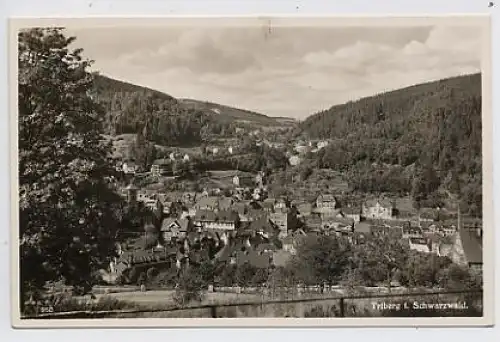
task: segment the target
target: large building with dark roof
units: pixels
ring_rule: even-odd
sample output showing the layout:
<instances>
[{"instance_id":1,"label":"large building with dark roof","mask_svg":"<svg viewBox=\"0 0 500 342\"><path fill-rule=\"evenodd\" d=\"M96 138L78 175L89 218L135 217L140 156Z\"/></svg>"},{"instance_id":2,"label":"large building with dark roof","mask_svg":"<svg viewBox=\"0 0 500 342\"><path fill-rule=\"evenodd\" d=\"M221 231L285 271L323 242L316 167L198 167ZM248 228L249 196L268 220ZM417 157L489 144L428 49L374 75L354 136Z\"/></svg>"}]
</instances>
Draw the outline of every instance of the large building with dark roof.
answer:
<instances>
[{"instance_id":1,"label":"large building with dark roof","mask_svg":"<svg viewBox=\"0 0 500 342\"><path fill-rule=\"evenodd\" d=\"M462 229L464 228L458 230L457 234L455 236L455 240L451 251L449 255L454 262L458 264L474 268L482 268L483 261L482 238L482 230Z\"/></svg>"}]
</instances>

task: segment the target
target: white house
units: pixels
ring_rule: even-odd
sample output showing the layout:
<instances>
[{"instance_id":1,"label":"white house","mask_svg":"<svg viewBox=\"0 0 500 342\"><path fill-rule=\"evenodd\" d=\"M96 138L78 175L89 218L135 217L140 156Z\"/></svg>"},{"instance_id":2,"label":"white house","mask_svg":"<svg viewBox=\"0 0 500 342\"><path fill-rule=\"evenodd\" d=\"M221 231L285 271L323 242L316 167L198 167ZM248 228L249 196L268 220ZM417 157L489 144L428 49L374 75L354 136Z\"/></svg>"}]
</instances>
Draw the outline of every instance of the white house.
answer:
<instances>
[{"instance_id":1,"label":"white house","mask_svg":"<svg viewBox=\"0 0 500 342\"><path fill-rule=\"evenodd\" d=\"M317 209L318 208L328 210L334 210L337 208L337 204L338 204L336 199L333 195L329 194L321 194L317 197L316 202Z\"/></svg>"},{"instance_id":2,"label":"white house","mask_svg":"<svg viewBox=\"0 0 500 342\"><path fill-rule=\"evenodd\" d=\"M183 160L186 162L188 162L190 159L189 155L187 154L186 153L183 157Z\"/></svg>"},{"instance_id":3,"label":"white house","mask_svg":"<svg viewBox=\"0 0 500 342\"><path fill-rule=\"evenodd\" d=\"M135 163L126 162L122 164L122 169L125 174L135 174L137 170L137 165L133 164Z\"/></svg>"},{"instance_id":4,"label":"white house","mask_svg":"<svg viewBox=\"0 0 500 342\"><path fill-rule=\"evenodd\" d=\"M238 217L237 213L229 211L220 211L216 213L212 212L214 211L207 210L196 212L195 218L195 222L199 225L206 229L210 229L224 231L230 231L235 230L236 226L236 222Z\"/></svg>"},{"instance_id":5,"label":"white house","mask_svg":"<svg viewBox=\"0 0 500 342\"><path fill-rule=\"evenodd\" d=\"M429 244L425 238L410 238L409 241L410 249L413 250L420 251L418 252L430 253L431 251Z\"/></svg>"},{"instance_id":6,"label":"white house","mask_svg":"<svg viewBox=\"0 0 500 342\"><path fill-rule=\"evenodd\" d=\"M228 148L228 152L229 154L233 154L233 147L231 146L229 147Z\"/></svg>"}]
</instances>

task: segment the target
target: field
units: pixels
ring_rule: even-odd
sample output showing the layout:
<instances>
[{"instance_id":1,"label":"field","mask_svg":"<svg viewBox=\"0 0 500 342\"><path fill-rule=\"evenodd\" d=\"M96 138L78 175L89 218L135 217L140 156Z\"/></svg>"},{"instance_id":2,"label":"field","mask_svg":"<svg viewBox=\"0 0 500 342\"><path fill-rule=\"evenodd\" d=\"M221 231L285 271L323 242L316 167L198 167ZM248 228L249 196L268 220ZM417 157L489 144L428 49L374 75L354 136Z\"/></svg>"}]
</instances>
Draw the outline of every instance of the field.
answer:
<instances>
[{"instance_id":1,"label":"field","mask_svg":"<svg viewBox=\"0 0 500 342\"><path fill-rule=\"evenodd\" d=\"M215 304L213 312L209 307L201 308L179 308L173 311L165 310L172 301L173 291L150 291L141 293L135 292L112 294L115 298L138 305L138 310L142 307L147 310L142 312L112 314L113 317L155 317L159 318L174 317L210 317L214 314L218 317L337 317L344 315L348 317L413 316L477 316L482 310L482 299L474 295L437 295L425 296L421 295L397 296L407 292L402 288L398 289L394 288L391 292L397 297L379 301L375 298L357 299L345 299L343 314L340 310L338 295L347 295L341 291L333 291L329 293L310 293L300 296L277 298L265 298L258 294L214 293L208 293L202 303L193 303L192 306L197 306ZM469 307L465 306L456 310L411 310L414 302L425 303L466 303ZM408 306L409 310L391 311L376 309L374 305L382 302ZM375 294L387 293L385 288L374 288L369 291ZM288 301L307 298L317 298L317 301ZM285 302L265 302L273 299L285 300ZM236 304L240 305L220 306L224 304Z\"/></svg>"},{"instance_id":2,"label":"field","mask_svg":"<svg viewBox=\"0 0 500 342\"><path fill-rule=\"evenodd\" d=\"M96 297L108 296L123 301L132 303L149 308L154 307L167 307L175 305L173 298L175 291L173 290L151 290L146 292L134 291L126 291L99 295ZM206 293L202 302L196 305L222 304L260 301L262 297L258 294L239 293L231 293L225 292L223 293L217 292Z\"/></svg>"},{"instance_id":3,"label":"field","mask_svg":"<svg viewBox=\"0 0 500 342\"><path fill-rule=\"evenodd\" d=\"M91 300L87 297L72 297L82 302L61 307L62 318L164 318L223 317L376 317L384 316L389 317L459 316L474 317L482 314L482 293L436 293L443 289L410 289L402 287L393 287L390 291L385 287L363 287L355 289L348 289L337 286L325 288L324 292L320 292L320 286L312 286L308 288L282 288L270 289L246 287L241 289L241 294L235 291L239 288L225 287L217 288L216 292L205 292L203 301L188 303L184 306L178 306L174 301L174 290L160 289L141 292L134 286L109 287L101 286L93 288L97 300ZM415 303L423 304L448 303L459 306L442 309L421 307L417 309L412 308ZM385 308L381 309L375 306L385 304L400 305L401 309L389 310ZM391 298L379 297L390 293ZM351 298L360 294L363 298ZM341 304L344 309L340 309Z\"/></svg>"}]
</instances>

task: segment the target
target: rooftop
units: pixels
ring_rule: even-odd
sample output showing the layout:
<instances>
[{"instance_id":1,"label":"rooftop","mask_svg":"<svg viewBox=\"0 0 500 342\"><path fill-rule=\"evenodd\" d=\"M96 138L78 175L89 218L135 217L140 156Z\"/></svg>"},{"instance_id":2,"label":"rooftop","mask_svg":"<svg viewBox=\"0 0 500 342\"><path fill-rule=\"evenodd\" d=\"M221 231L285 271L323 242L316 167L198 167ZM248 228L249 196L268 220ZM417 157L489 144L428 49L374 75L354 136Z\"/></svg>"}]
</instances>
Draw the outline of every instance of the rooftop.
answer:
<instances>
[{"instance_id":1,"label":"rooftop","mask_svg":"<svg viewBox=\"0 0 500 342\"><path fill-rule=\"evenodd\" d=\"M361 208L359 207L347 207L342 209L342 212L347 215L351 215L360 214L361 212Z\"/></svg>"},{"instance_id":2,"label":"rooftop","mask_svg":"<svg viewBox=\"0 0 500 342\"><path fill-rule=\"evenodd\" d=\"M379 198L377 199L370 199L366 200L365 205L369 207L373 207L374 206L378 203L383 207L388 208L393 208L394 206L394 205L393 201L387 198Z\"/></svg>"},{"instance_id":3,"label":"rooftop","mask_svg":"<svg viewBox=\"0 0 500 342\"><path fill-rule=\"evenodd\" d=\"M199 200L196 204L197 207L216 207L218 204L218 197L216 196L207 196L209 197L204 197Z\"/></svg>"},{"instance_id":4,"label":"rooftop","mask_svg":"<svg viewBox=\"0 0 500 342\"><path fill-rule=\"evenodd\" d=\"M478 236L476 232L472 230L461 229L459 232L463 247L466 258L469 263L483 263L482 238Z\"/></svg>"},{"instance_id":5,"label":"rooftop","mask_svg":"<svg viewBox=\"0 0 500 342\"><path fill-rule=\"evenodd\" d=\"M366 222L357 222L354 226L354 231L355 233L359 233L370 234L371 232L371 224L370 224Z\"/></svg>"},{"instance_id":6,"label":"rooftop","mask_svg":"<svg viewBox=\"0 0 500 342\"><path fill-rule=\"evenodd\" d=\"M317 198L318 201L328 202L332 202L336 201L335 196L330 194L320 194Z\"/></svg>"}]
</instances>

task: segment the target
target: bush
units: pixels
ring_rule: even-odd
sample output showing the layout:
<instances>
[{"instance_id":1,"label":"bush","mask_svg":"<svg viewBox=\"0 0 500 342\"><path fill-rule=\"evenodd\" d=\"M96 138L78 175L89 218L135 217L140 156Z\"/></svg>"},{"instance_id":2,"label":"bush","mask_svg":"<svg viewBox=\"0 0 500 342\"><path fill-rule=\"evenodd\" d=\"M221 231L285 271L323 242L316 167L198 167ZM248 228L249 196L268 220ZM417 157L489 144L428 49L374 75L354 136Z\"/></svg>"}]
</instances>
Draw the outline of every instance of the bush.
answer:
<instances>
[{"instance_id":1,"label":"bush","mask_svg":"<svg viewBox=\"0 0 500 342\"><path fill-rule=\"evenodd\" d=\"M146 273L146 279L149 283L150 282L157 276L159 272L158 271L155 267L152 267L148 269Z\"/></svg>"},{"instance_id":2,"label":"bush","mask_svg":"<svg viewBox=\"0 0 500 342\"><path fill-rule=\"evenodd\" d=\"M122 274L120 274L116 279L115 284L118 285L125 285L127 282L127 278Z\"/></svg>"},{"instance_id":3,"label":"bush","mask_svg":"<svg viewBox=\"0 0 500 342\"><path fill-rule=\"evenodd\" d=\"M132 267L128 272L128 276L127 274L124 274L124 277L127 283L136 283L138 278L139 274L136 267Z\"/></svg>"},{"instance_id":4,"label":"bush","mask_svg":"<svg viewBox=\"0 0 500 342\"><path fill-rule=\"evenodd\" d=\"M146 281L147 280L146 275L144 272L141 272L137 280L137 285L143 285Z\"/></svg>"},{"instance_id":5,"label":"bush","mask_svg":"<svg viewBox=\"0 0 500 342\"><path fill-rule=\"evenodd\" d=\"M178 279L178 278L176 270L172 269L161 270L152 280L151 283L154 285L162 286L167 287L173 287L175 286Z\"/></svg>"},{"instance_id":6,"label":"bush","mask_svg":"<svg viewBox=\"0 0 500 342\"><path fill-rule=\"evenodd\" d=\"M447 289L452 290L471 290L482 289L483 285L482 275L480 271L474 271L464 267L455 264L451 264L448 268L443 269L438 272L438 281L440 286Z\"/></svg>"},{"instance_id":7,"label":"bush","mask_svg":"<svg viewBox=\"0 0 500 342\"><path fill-rule=\"evenodd\" d=\"M203 279L199 273L191 271L192 270L188 269L183 271L180 275L175 294L173 298L177 305L183 306L190 303L194 301L201 302L204 296L203 289L204 291L204 283Z\"/></svg>"}]
</instances>

